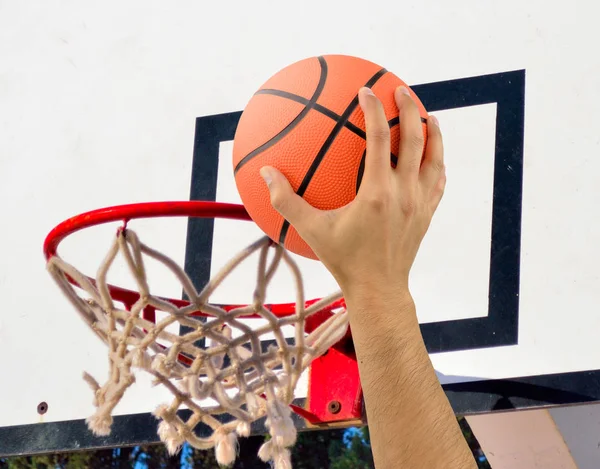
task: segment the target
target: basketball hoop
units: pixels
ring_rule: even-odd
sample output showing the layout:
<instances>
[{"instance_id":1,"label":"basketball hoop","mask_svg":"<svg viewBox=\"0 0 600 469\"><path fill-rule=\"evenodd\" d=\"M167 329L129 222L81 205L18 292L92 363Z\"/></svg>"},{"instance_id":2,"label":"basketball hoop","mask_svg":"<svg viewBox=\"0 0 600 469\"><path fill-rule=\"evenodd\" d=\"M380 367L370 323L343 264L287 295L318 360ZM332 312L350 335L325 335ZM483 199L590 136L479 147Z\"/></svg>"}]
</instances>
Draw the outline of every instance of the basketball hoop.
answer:
<instances>
[{"instance_id":1,"label":"basketball hoop","mask_svg":"<svg viewBox=\"0 0 600 469\"><path fill-rule=\"evenodd\" d=\"M183 216L251 220L242 205L211 202L188 201L131 204L100 209L78 215L59 224L48 235L43 246L50 274L87 324L108 346L109 376L103 386L85 372L84 377L94 392L95 413L87 419L88 426L97 435L109 435L112 422L112 411L135 380L133 369L141 369L153 376L156 383L168 389L173 396L173 402L158 407L153 413L160 421L157 433L172 454L185 442L199 449L215 448L218 462L227 465L235 461L237 436L249 436L251 423L263 418L271 437L260 449L259 458L274 463L276 468L290 467L289 447L296 441L296 430L290 414L290 408L313 424L320 425L335 421L361 419L362 396L354 353L328 353L349 340L348 319L341 291L320 299L305 301L303 283L299 268L286 250L264 237L253 243L235 256L199 292L181 267L165 255L143 244L127 223L133 219ZM58 244L72 233L97 225L120 221L121 225L94 278L85 275L58 255ZM245 305L210 304L209 298L229 274L253 253L259 254L256 287L252 301ZM144 264L147 258L157 261L179 279L187 300L152 295ZM264 304L267 288L276 271L283 264L292 272L296 290L296 302L281 304ZM137 291L107 284L107 275L118 257L123 258L137 285ZM309 409L293 406L295 389L301 374L310 366ZM272 333L276 343L263 352L260 337ZM263 318L266 325L253 329L239 319ZM177 335L165 329L177 323L191 331ZM280 329L292 325L295 339L290 344ZM332 363L337 367L335 382L325 372ZM192 412L186 421L178 411L185 407ZM210 339L209 347L198 345L200 339ZM156 320L157 310L167 314L165 319ZM341 390L339 376L349 376ZM206 437L198 436L198 427L203 427Z\"/></svg>"}]
</instances>

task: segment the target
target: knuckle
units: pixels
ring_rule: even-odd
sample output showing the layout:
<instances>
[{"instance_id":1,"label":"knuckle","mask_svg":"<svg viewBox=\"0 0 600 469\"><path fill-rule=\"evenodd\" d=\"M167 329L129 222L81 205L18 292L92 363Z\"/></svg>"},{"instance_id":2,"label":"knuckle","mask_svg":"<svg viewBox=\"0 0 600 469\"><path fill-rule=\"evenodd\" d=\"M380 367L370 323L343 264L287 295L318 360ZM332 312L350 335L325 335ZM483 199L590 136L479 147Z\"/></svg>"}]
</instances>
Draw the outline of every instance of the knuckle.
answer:
<instances>
[{"instance_id":1,"label":"knuckle","mask_svg":"<svg viewBox=\"0 0 600 469\"><path fill-rule=\"evenodd\" d=\"M406 216L412 216L415 214L416 210L416 202L411 198L407 198L407 199L403 201L401 205L402 213Z\"/></svg>"},{"instance_id":2,"label":"knuckle","mask_svg":"<svg viewBox=\"0 0 600 469\"><path fill-rule=\"evenodd\" d=\"M381 191L372 191L369 195L366 201L368 205L369 209L377 213L384 212L388 208L389 204L389 199L385 192Z\"/></svg>"},{"instance_id":3,"label":"knuckle","mask_svg":"<svg viewBox=\"0 0 600 469\"><path fill-rule=\"evenodd\" d=\"M445 191L447 180L445 173L444 173L440 179L438 183L438 187L439 189L442 193Z\"/></svg>"},{"instance_id":4,"label":"knuckle","mask_svg":"<svg viewBox=\"0 0 600 469\"><path fill-rule=\"evenodd\" d=\"M442 180L438 183L437 187L437 191L440 195L444 194L446 187L445 180Z\"/></svg>"},{"instance_id":5,"label":"knuckle","mask_svg":"<svg viewBox=\"0 0 600 469\"><path fill-rule=\"evenodd\" d=\"M368 201L370 210L375 213L381 213L385 212L386 206L386 202L382 199L371 199Z\"/></svg>"},{"instance_id":6,"label":"knuckle","mask_svg":"<svg viewBox=\"0 0 600 469\"><path fill-rule=\"evenodd\" d=\"M406 158L406 162L404 166L409 173L414 173L419 171L421 167L421 157L420 159L418 154L416 157L410 158Z\"/></svg>"},{"instance_id":7,"label":"knuckle","mask_svg":"<svg viewBox=\"0 0 600 469\"><path fill-rule=\"evenodd\" d=\"M445 176L442 176L434 187L431 192L431 196L433 199L436 205L441 201L445 192L446 186L446 180Z\"/></svg>"},{"instance_id":8,"label":"knuckle","mask_svg":"<svg viewBox=\"0 0 600 469\"><path fill-rule=\"evenodd\" d=\"M445 171L445 165L443 161L436 159L431 161L431 165L432 169L437 173L444 173Z\"/></svg>"},{"instance_id":9,"label":"knuckle","mask_svg":"<svg viewBox=\"0 0 600 469\"><path fill-rule=\"evenodd\" d=\"M377 125L370 129L369 130L367 137L369 139L376 142L386 142L390 140L390 130L388 126Z\"/></svg>"},{"instance_id":10,"label":"knuckle","mask_svg":"<svg viewBox=\"0 0 600 469\"><path fill-rule=\"evenodd\" d=\"M285 209L288 203L288 201L284 194L282 194L279 190L278 192L272 193L270 199L271 197L271 203L276 210L280 211L285 211Z\"/></svg>"},{"instance_id":11,"label":"knuckle","mask_svg":"<svg viewBox=\"0 0 600 469\"><path fill-rule=\"evenodd\" d=\"M412 133L408 138L410 146L414 149L420 150L423 148L424 144L424 138L423 134L421 132L417 133Z\"/></svg>"},{"instance_id":12,"label":"knuckle","mask_svg":"<svg viewBox=\"0 0 600 469\"><path fill-rule=\"evenodd\" d=\"M414 201L410 200L405 200L402 204L402 213L407 216L411 216L415 214L416 208L417 207Z\"/></svg>"}]
</instances>

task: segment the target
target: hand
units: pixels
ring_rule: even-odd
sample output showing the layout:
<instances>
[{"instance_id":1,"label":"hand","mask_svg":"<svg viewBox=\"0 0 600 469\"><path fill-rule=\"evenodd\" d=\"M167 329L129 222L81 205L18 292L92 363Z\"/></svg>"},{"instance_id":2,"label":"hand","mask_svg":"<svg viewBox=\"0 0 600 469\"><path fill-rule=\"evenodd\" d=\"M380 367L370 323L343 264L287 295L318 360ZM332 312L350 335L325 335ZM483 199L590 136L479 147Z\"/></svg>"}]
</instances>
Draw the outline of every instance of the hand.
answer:
<instances>
[{"instance_id":1,"label":"hand","mask_svg":"<svg viewBox=\"0 0 600 469\"><path fill-rule=\"evenodd\" d=\"M442 197L446 181L441 133L436 118L431 115L428 120L426 149L418 109L405 87L395 90L395 99L399 110L400 136L397 168L390 165L390 132L382 104L370 90L362 88L359 93L359 101L365 115L367 150L364 174L358 194L352 202L336 210L322 211L311 206L294 192L286 178L274 168L263 167L261 174L269 186L271 202L275 209L292 224L338 281L346 300L368 417L375 467L412 467L476 468L476 464L434 370L421 335L414 304L408 289L408 277L418 250Z\"/></svg>"},{"instance_id":2,"label":"hand","mask_svg":"<svg viewBox=\"0 0 600 469\"><path fill-rule=\"evenodd\" d=\"M358 194L352 202L336 210L324 211L316 209L295 193L286 178L275 168L265 167L260 170L269 187L272 206L290 222L336 279L345 294L354 289L379 289L393 285L408 291L408 277L419 247L428 229L433 215L441 200L446 182L442 138L437 119L431 115L428 120L427 146L423 155L424 139L419 111L405 87L395 90L395 99L399 110L400 124L400 140L397 168L390 165L390 131L381 101L367 87L359 90L359 102L365 116L367 151L364 174Z\"/></svg>"}]
</instances>

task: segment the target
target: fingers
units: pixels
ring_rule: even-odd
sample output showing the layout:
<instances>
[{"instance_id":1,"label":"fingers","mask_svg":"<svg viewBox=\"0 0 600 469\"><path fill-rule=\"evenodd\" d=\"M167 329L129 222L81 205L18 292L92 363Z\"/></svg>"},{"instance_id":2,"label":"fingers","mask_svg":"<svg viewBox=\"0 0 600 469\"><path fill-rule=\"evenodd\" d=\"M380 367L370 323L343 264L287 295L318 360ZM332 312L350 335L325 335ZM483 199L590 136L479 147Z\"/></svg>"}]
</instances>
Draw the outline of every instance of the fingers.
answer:
<instances>
[{"instance_id":1,"label":"fingers","mask_svg":"<svg viewBox=\"0 0 600 469\"><path fill-rule=\"evenodd\" d=\"M400 87L395 90L395 97L399 112L400 143L399 148L397 172L401 177L411 179L416 181L420 170L421 160L423 154L424 138L419 110L416 104L411 97L406 87Z\"/></svg>"},{"instance_id":2,"label":"fingers","mask_svg":"<svg viewBox=\"0 0 600 469\"><path fill-rule=\"evenodd\" d=\"M422 185L426 191L430 192L434 190L445 170L444 159L444 152L442 136L438 121L435 116L429 116L428 121L428 133L427 144L420 174L420 180Z\"/></svg>"},{"instance_id":3,"label":"fingers","mask_svg":"<svg viewBox=\"0 0 600 469\"><path fill-rule=\"evenodd\" d=\"M439 179L434 187L432 192L430 194L430 206L435 213L442 199L445 190L446 182L446 175L444 170L441 175Z\"/></svg>"},{"instance_id":4,"label":"fingers","mask_svg":"<svg viewBox=\"0 0 600 469\"><path fill-rule=\"evenodd\" d=\"M365 115L366 137L366 151L365 168L361 188L365 186L380 185L383 177L390 171L390 130L382 103L380 101L369 88L361 88L359 91L359 103Z\"/></svg>"},{"instance_id":5,"label":"fingers","mask_svg":"<svg viewBox=\"0 0 600 469\"><path fill-rule=\"evenodd\" d=\"M273 167L266 166L260 169L260 173L268 187L272 206L297 230L301 237L308 232L310 226L319 210L313 207L301 197L295 193L288 180L283 174Z\"/></svg>"}]
</instances>

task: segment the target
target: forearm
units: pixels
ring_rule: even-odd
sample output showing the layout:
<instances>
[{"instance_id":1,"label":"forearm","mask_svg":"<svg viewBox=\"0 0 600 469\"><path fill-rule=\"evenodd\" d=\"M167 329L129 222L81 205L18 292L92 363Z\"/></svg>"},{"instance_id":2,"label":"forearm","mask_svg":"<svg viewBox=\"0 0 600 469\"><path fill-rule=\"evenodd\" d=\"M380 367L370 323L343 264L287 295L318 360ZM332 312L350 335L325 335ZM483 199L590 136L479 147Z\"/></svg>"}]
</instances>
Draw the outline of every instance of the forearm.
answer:
<instances>
[{"instance_id":1,"label":"forearm","mask_svg":"<svg viewBox=\"0 0 600 469\"><path fill-rule=\"evenodd\" d=\"M452 409L440 385L424 345L416 316L414 303L408 292L386 292L379 294L358 294L346 296L365 401L375 463L378 469L391 468L407 469L418 468L469 469L477 467L456 420Z\"/></svg>"}]
</instances>

